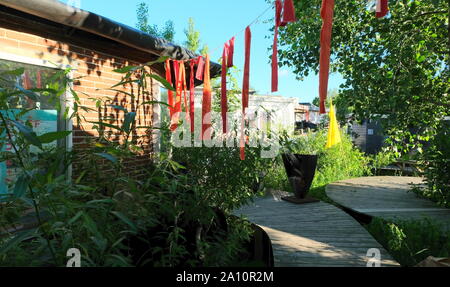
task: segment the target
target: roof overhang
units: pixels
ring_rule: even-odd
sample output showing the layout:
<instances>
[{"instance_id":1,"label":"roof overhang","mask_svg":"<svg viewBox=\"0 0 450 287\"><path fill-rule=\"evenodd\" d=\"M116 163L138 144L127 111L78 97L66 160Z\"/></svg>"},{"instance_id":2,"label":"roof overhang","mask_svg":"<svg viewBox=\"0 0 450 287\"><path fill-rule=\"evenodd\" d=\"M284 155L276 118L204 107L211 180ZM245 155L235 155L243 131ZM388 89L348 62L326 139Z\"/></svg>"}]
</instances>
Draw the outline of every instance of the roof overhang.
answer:
<instances>
[{"instance_id":1,"label":"roof overhang","mask_svg":"<svg viewBox=\"0 0 450 287\"><path fill-rule=\"evenodd\" d=\"M195 53L183 47L171 43L164 39L155 37L128 26L90 12L70 6L56 0L36 0L32 1L26 0L0 0L0 4L18 11L38 17L70 27L94 34L101 37L105 38L158 57L165 56L175 60L188 60L199 56ZM211 62L210 74L213 78L219 76L221 71L221 67L218 63ZM202 82L196 82L197 85Z\"/></svg>"}]
</instances>

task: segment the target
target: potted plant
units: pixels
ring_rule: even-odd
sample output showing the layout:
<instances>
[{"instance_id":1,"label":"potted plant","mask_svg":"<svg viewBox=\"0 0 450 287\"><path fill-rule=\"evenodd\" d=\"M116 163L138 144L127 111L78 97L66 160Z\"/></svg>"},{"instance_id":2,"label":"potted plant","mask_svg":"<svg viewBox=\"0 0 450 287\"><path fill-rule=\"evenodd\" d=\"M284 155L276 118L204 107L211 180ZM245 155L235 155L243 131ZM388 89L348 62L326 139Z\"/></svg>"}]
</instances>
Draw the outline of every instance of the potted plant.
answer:
<instances>
[{"instance_id":1,"label":"potted plant","mask_svg":"<svg viewBox=\"0 0 450 287\"><path fill-rule=\"evenodd\" d=\"M295 195L291 196L282 197L282 199L292 203L301 204L306 203L317 202L320 201L308 195L312 183L314 178L318 158L317 151L314 147L314 140L311 140L310 137L301 137L293 139L289 137L285 134L282 140L284 150L281 155L288 179Z\"/></svg>"}]
</instances>

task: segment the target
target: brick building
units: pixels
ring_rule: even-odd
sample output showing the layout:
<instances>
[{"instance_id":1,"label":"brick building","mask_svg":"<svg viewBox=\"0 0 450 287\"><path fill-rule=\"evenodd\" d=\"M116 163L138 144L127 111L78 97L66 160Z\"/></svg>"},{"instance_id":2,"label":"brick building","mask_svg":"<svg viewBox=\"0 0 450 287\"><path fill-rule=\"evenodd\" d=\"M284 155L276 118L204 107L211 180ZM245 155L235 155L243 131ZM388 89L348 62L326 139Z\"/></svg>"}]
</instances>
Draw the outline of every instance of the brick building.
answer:
<instances>
[{"instance_id":1,"label":"brick building","mask_svg":"<svg viewBox=\"0 0 450 287\"><path fill-rule=\"evenodd\" d=\"M74 79L73 88L81 99L83 105L97 110L97 112L85 112L86 122L73 122L65 121L60 112L56 111L54 104L43 101L33 103L37 109L34 113L37 133L51 131L72 130L71 136L64 142L58 144L75 149L82 149L88 137L98 135L90 121L98 121L100 117L105 117L109 123L119 125L123 122L123 112L107 105L97 106L94 99L110 98L105 103L124 106L130 111L134 111L139 125L150 126L158 119L158 107L151 105L138 105L146 101L159 100L160 84L154 80L149 82L149 93L145 95L137 94L134 86L124 86L119 88L128 93L136 93L134 101L127 94L106 90L121 80L122 75L112 70L125 66L143 64L163 56L178 60L185 60L198 56L181 47L95 14L69 6L55 0L0 0L0 70L25 68L25 72L19 80L24 88L39 88L45 84L45 80L58 70L70 67L72 71L70 76ZM139 144L144 148L145 152L134 159L131 168L137 170L151 160L150 156L155 138L151 132L142 130ZM73 99L71 93L66 93L61 103L70 109ZM156 64L151 72L164 76L164 64ZM212 62L210 74L214 77L220 74L220 66ZM7 168L3 165L3 177Z\"/></svg>"}]
</instances>

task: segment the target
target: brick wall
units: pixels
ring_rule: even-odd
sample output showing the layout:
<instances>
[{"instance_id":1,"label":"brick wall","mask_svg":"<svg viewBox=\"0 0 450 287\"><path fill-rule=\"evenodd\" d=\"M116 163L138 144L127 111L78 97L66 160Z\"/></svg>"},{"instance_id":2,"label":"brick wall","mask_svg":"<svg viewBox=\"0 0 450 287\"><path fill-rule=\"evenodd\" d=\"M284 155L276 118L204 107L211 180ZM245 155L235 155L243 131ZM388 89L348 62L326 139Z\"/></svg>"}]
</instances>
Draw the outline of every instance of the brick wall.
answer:
<instances>
[{"instance_id":1,"label":"brick wall","mask_svg":"<svg viewBox=\"0 0 450 287\"><path fill-rule=\"evenodd\" d=\"M65 65L69 65L73 68L74 88L80 98L83 105L98 111L96 112L84 112L87 121L98 121L105 118L114 118L102 121L120 126L123 121L123 112L110 107L109 104L124 106L130 111L136 111L137 126L152 126L152 105L143 105L138 108L139 104L145 101L155 100L159 92L159 85L156 81L149 82L148 95L138 94L135 86L119 87L114 88L135 94L135 99L122 93L106 90L121 80L122 75L114 72L112 70L128 65L137 65L123 58L98 52L93 50L53 40L30 34L18 32L0 27L0 52L39 60L44 60L54 63ZM138 172L150 162L152 150L152 137L149 131L141 128L138 133L134 135L139 145L144 148L145 152L130 160L130 169ZM73 149L82 151L86 146L86 139L98 135L97 131L93 129L93 124L86 122L73 122ZM95 101L88 98L101 99L107 101L101 107L97 107ZM115 140L124 140L111 133L110 139ZM74 175L78 173L78 166L76 162L73 166ZM111 131L106 129L107 134Z\"/></svg>"}]
</instances>

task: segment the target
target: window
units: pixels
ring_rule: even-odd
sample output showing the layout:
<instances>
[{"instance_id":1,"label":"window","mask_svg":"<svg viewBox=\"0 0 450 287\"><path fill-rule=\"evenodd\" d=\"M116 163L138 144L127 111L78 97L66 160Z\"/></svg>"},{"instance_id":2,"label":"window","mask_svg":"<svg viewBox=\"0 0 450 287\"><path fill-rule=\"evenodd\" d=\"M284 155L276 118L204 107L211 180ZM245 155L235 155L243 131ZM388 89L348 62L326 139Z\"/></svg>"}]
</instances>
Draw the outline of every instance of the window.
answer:
<instances>
[{"instance_id":1,"label":"window","mask_svg":"<svg viewBox=\"0 0 450 287\"><path fill-rule=\"evenodd\" d=\"M7 112L16 114L21 110L28 109L30 110L18 119L24 121L28 120L32 123L34 132L38 135L51 132L67 130L68 124L61 111L65 111L65 89L60 70L52 68L27 64L0 59L0 72L11 71L23 68L24 72L21 76L13 75L8 75L3 77L5 81L1 81L0 84L4 89L6 85L15 85L23 87L25 89L50 89L59 91L56 95L53 93L35 93L39 96L34 100L30 98L18 97L13 97L8 99L10 108ZM0 194L8 193L8 186L14 182L18 171L17 167L10 161L0 162ZM52 144L65 149L68 145L67 138ZM1 147L1 151L7 151L12 149L11 144L7 142ZM0 136L1 140L5 139L5 131ZM1 111L3 114L7 111Z\"/></svg>"}]
</instances>

